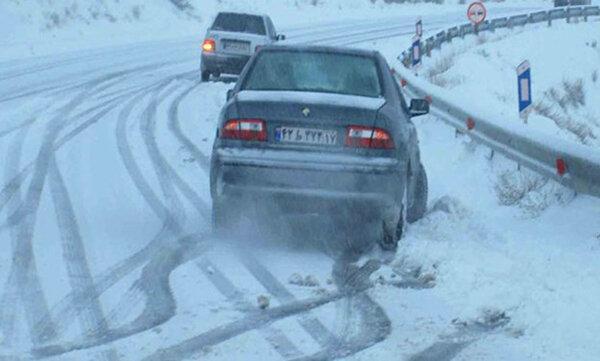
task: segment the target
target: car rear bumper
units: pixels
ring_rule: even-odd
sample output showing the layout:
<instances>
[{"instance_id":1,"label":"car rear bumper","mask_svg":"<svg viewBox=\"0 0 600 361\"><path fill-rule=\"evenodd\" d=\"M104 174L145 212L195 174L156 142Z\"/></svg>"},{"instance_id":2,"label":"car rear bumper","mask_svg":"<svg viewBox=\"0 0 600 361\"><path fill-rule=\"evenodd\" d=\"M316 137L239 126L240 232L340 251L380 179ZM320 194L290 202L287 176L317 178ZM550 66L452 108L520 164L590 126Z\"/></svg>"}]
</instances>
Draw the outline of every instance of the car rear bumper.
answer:
<instances>
[{"instance_id":1,"label":"car rear bumper","mask_svg":"<svg viewBox=\"0 0 600 361\"><path fill-rule=\"evenodd\" d=\"M217 53L210 53L202 52L202 70L214 73L236 74L240 74L244 67L251 57L250 55L237 55Z\"/></svg>"},{"instance_id":2,"label":"car rear bumper","mask_svg":"<svg viewBox=\"0 0 600 361\"><path fill-rule=\"evenodd\" d=\"M293 212L330 212L332 208L360 214L380 217L383 212L397 208L401 202L401 196L404 186L403 167L397 159L383 157L373 158L361 156L314 153L294 151L244 149L217 149L213 154L213 167L211 173L211 185L213 197L224 197L240 202L246 201L257 202L267 201L276 203L278 210Z\"/></svg>"}]
</instances>

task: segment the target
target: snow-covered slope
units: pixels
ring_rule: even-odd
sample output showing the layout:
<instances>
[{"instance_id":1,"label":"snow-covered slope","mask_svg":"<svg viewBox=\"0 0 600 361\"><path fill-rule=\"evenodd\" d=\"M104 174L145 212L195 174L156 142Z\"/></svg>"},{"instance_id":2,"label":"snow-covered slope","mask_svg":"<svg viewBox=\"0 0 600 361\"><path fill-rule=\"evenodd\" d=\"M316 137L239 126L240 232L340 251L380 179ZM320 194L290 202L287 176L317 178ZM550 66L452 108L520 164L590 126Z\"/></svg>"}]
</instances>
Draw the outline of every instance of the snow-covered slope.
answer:
<instances>
[{"instance_id":1,"label":"snow-covered slope","mask_svg":"<svg viewBox=\"0 0 600 361\"><path fill-rule=\"evenodd\" d=\"M523 60L528 60L532 67L532 84L534 107L527 125L522 125L593 147L600 147L600 113L595 100L600 98L600 33L598 29L600 22L596 20L589 23L566 24L558 21L551 29L545 26L482 34L478 37L470 37L463 41L458 41L433 54L433 58L425 58L422 74L435 84L451 90L466 99L473 99L485 107L505 116L507 121L518 121L516 68Z\"/></svg>"},{"instance_id":2,"label":"snow-covered slope","mask_svg":"<svg viewBox=\"0 0 600 361\"><path fill-rule=\"evenodd\" d=\"M255 0L251 1L229 0L42 0L5 0L0 2L0 31L3 35L0 41L0 61L10 59L45 55L75 50L186 37L200 38L214 15L221 10L267 13L272 16L278 28L285 30L300 26L306 26L315 22L361 21L375 18L437 14L461 9L466 5L458 5L456 1L446 1L446 4L420 3L401 4L366 0ZM521 7L528 8L546 3L542 0L513 0L499 4L490 4L491 8Z\"/></svg>"}]
</instances>

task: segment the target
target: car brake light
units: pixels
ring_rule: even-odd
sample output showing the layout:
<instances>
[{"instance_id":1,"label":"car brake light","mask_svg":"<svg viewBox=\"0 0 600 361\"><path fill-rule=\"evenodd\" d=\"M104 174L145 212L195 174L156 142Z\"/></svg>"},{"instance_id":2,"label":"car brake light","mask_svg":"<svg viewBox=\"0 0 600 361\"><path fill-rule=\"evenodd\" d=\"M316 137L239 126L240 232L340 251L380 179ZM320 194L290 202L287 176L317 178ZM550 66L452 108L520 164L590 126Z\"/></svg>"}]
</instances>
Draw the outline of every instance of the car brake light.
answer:
<instances>
[{"instance_id":1,"label":"car brake light","mask_svg":"<svg viewBox=\"0 0 600 361\"><path fill-rule=\"evenodd\" d=\"M208 38L210 39L205 39L202 45L202 50L206 52L214 52L216 48L216 44L214 39L212 39Z\"/></svg>"},{"instance_id":2,"label":"car brake light","mask_svg":"<svg viewBox=\"0 0 600 361\"><path fill-rule=\"evenodd\" d=\"M267 133L265 121L260 119L231 119L226 122L222 130L221 135L222 138L250 141L267 141Z\"/></svg>"},{"instance_id":3,"label":"car brake light","mask_svg":"<svg viewBox=\"0 0 600 361\"><path fill-rule=\"evenodd\" d=\"M360 126L355 125L347 127L345 145L349 147L384 149L394 149L395 145L393 140L390 135L386 130L380 128Z\"/></svg>"}]
</instances>

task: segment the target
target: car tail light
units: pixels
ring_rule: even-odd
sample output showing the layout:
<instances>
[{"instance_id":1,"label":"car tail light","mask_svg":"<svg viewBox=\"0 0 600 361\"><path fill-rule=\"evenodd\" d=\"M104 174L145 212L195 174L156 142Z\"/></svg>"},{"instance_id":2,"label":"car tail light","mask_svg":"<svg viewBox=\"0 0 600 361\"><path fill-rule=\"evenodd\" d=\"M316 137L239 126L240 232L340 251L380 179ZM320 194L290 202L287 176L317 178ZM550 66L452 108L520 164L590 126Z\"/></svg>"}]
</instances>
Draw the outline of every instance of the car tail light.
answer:
<instances>
[{"instance_id":1,"label":"car tail light","mask_svg":"<svg viewBox=\"0 0 600 361\"><path fill-rule=\"evenodd\" d=\"M386 130L379 128L360 126L353 126L355 125L347 127L345 145L349 147L384 149L394 149L395 145L393 140L390 135Z\"/></svg>"},{"instance_id":2,"label":"car tail light","mask_svg":"<svg viewBox=\"0 0 600 361\"><path fill-rule=\"evenodd\" d=\"M266 121L259 119L231 119L225 123L221 133L221 138L251 141L266 141L267 139Z\"/></svg>"},{"instance_id":3,"label":"car tail light","mask_svg":"<svg viewBox=\"0 0 600 361\"><path fill-rule=\"evenodd\" d=\"M212 39L208 38L210 39L205 39L202 45L202 50L206 52L214 52L216 48L216 44L214 39Z\"/></svg>"},{"instance_id":4,"label":"car tail light","mask_svg":"<svg viewBox=\"0 0 600 361\"><path fill-rule=\"evenodd\" d=\"M263 46L261 45L259 45L255 47L255 52L259 52L262 48Z\"/></svg>"}]
</instances>

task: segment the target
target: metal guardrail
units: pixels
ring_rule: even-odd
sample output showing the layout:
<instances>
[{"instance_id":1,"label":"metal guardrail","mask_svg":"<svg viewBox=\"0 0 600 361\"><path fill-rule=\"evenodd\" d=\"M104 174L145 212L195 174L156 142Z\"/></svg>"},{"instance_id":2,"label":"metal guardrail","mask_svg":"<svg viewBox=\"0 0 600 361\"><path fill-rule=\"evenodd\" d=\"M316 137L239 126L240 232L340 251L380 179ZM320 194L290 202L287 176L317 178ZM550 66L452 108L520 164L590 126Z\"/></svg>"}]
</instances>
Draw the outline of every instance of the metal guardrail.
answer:
<instances>
[{"instance_id":1,"label":"metal guardrail","mask_svg":"<svg viewBox=\"0 0 600 361\"><path fill-rule=\"evenodd\" d=\"M580 144L571 142L530 129L526 129L517 123L508 123L502 118L478 108L474 105L456 98L451 92L435 86L416 76L407 68L393 70L408 94L414 98L425 98L431 101L431 113L478 142L532 170L542 175L553 179L578 192L600 197L600 152ZM476 28L470 24L459 26L457 31L443 31L425 41L424 53L427 54L458 36L506 27L519 26L561 19L569 21L575 17L581 17L600 16L600 6L588 6L576 8L556 9L548 11L497 19L487 22L487 26ZM405 51L399 58L406 67L411 61L412 51Z\"/></svg>"}]
</instances>

